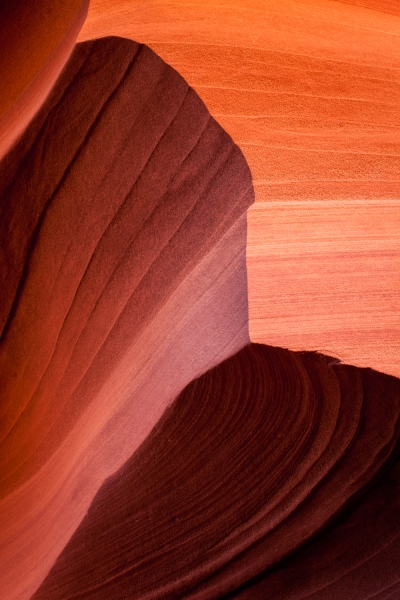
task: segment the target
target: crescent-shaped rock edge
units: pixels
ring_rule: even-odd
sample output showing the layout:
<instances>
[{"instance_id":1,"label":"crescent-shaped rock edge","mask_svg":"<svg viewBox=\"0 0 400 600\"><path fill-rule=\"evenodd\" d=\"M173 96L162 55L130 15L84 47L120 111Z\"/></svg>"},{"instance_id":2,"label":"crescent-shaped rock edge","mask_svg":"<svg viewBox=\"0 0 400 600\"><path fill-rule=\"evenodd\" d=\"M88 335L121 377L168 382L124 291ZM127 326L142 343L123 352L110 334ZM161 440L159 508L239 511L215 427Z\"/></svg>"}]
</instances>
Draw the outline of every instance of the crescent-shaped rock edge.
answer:
<instances>
[{"instance_id":1,"label":"crescent-shaped rock edge","mask_svg":"<svg viewBox=\"0 0 400 600\"><path fill-rule=\"evenodd\" d=\"M103 485L78 529L39 590L34 600L133 598L144 600L189 598L198 600L226 598L342 600L398 597L400 545L399 379L370 370L344 365L328 357L251 344L188 385L166 412L137 452L120 471Z\"/></svg>"}]
</instances>

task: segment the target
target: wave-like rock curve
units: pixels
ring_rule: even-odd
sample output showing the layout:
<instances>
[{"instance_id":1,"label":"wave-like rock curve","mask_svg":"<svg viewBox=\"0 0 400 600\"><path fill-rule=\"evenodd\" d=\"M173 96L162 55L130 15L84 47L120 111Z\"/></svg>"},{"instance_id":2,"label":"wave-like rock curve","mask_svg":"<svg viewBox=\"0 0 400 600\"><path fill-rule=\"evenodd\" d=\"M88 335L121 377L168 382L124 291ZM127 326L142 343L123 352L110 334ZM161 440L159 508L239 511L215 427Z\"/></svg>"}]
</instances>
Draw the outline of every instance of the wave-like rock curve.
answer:
<instances>
[{"instance_id":1,"label":"wave-like rock curve","mask_svg":"<svg viewBox=\"0 0 400 600\"><path fill-rule=\"evenodd\" d=\"M0 458L0 562L0 597L26 599L35 591L78 525L104 479L118 469L141 444L170 403L190 381L248 343L247 283L245 257L247 208L253 199L251 176L241 151L209 114L203 102L181 76L146 47L125 39L111 38L79 44L46 104L0 167L1 226L0 279L5 298L1 305L0 378L1 385Z\"/></svg>"},{"instance_id":2,"label":"wave-like rock curve","mask_svg":"<svg viewBox=\"0 0 400 600\"><path fill-rule=\"evenodd\" d=\"M38 599L96 598L215 598L348 600L393 599L399 597L399 380L373 371L344 366L334 359L251 345L192 383L173 401L186 384L248 343L245 212L253 197L251 178L243 156L181 77L146 47L127 40L105 39L79 45L44 108L0 166L0 282L4 296L0 305L0 562L0 596L9 600L34 596ZM318 347L357 364L398 374L394 295L398 251L396 177L396 81L398 13L392 0L284 2L278 14L272 1L215 6L163 3L165 27L158 27L161 5L143 5L133 26L123 1L114 5L106 22L152 38L156 45L193 79L214 113L244 147L253 167L258 198L268 202L252 211L248 266L262 296L250 286L253 322L264 341L299 349ZM72 0L63 3L71 18L60 17L66 28L65 40L38 20L50 36L38 54L46 64L8 120L0 122L0 143L10 144L42 102L71 49L87 4ZM228 15L226 30L215 15ZM51 38L58 48L52 56L47 44ZM275 14L275 30L264 25ZM303 286L309 275L310 293Z\"/></svg>"},{"instance_id":3,"label":"wave-like rock curve","mask_svg":"<svg viewBox=\"0 0 400 600\"><path fill-rule=\"evenodd\" d=\"M241 148L252 171L256 202L249 211L248 264L250 337L253 342L337 356L343 362L400 376L398 273L400 269L399 103L400 93L400 8L398 0L195 0L134 1L126 0L92 0L80 40L113 33L145 42L186 78L206 103L208 109Z\"/></svg>"},{"instance_id":4,"label":"wave-like rock curve","mask_svg":"<svg viewBox=\"0 0 400 600\"><path fill-rule=\"evenodd\" d=\"M286 350L252 344L188 385L169 409L135 455L101 488L81 525L34 598L38 600L71 599L135 598L143 600L189 598L198 600L223 598L344 600L389 597L400 584L399 468L400 380L380 373L339 364L335 360L316 354L297 354Z\"/></svg>"}]
</instances>

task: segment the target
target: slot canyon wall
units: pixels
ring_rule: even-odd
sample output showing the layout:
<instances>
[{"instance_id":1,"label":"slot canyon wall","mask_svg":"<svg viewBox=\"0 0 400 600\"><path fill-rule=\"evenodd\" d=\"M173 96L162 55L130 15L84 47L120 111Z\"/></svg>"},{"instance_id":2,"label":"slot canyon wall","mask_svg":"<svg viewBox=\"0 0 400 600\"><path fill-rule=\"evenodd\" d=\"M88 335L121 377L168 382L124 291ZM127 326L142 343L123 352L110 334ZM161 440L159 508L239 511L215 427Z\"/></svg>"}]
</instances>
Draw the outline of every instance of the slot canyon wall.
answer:
<instances>
[{"instance_id":1,"label":"slot canyon wall","mask_svg":"<svg viewBox=\"0 0 400 600\"><path fill-rule=\"evenodd\" d=\"M299 350L313 350L336 356L343 361L400 376L399 303L400 209L399 205L400 47L398 42L400 11L398 0L191 0L162 0L131 2L127 0L92 0L86 21L78 38L82 40L112 33L147 43L167 62L177 69L201 96L210 111L243 151L252 173L256 202L249 212L248 260L250 329L251 341Z\"/></svg>"},{"instance_id":2,"label":"slot canyon wall","mask_svg":"<svg viewBox=\"0 0 400 600\"><path fill-rule=\"evenodd\" d=\"M47 103L7 159L7 169L2 172L3 191L2 286L8 301L3 303L3 330L0 360L2 377L1 560L1 588L8 597L29 597L48 570L85 513L102 482L131 456L185 384L248 343L246 277L246 210L253 199L251 176L241 152L208 112L204 104L179 75L146 47L118 37L78 45Z\"/></svg>"},{"instance_id":3,"label":"slot canyon wall","mask_svg":"<svg viewBox=\"0 0 400 600\"><path fill-rule=\"evenodd\" d=\"M400 208L399 163L400 79L400 8L393 0L252 0L217 3L160 0L20 1L0 6L1 75L0 108L0 395L0 597L6 600L131 599L382 600L400 599L400 343L399 326Z\"/></svg>"}]
</instances>

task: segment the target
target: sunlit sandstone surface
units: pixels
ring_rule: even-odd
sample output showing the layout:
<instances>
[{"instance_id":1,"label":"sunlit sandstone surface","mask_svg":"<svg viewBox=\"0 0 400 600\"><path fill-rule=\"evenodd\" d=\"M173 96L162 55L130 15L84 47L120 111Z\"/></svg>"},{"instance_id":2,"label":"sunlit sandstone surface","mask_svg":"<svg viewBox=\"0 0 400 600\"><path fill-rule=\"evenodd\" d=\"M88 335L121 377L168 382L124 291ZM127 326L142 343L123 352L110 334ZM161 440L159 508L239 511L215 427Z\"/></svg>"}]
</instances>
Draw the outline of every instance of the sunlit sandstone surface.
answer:
<instances>
[{"instance_id":1,"label":"sunlit sandstone surface","mask_svg":"<svg viewBox=\"0 0 400 600\"><path fill-rule=\"evenodd\" d=\"M249 212L248 260L250 332L252 341L292 348L328 352L347 362L400 376L400 300L399 296L400 242L400 70L400 6L397 0L228 0L159 1L93 0L79 40L114 33L146 43L183 75L204 100L211 113L243 150L253 176L257 204Z\"/></svg>"}]
</instances>

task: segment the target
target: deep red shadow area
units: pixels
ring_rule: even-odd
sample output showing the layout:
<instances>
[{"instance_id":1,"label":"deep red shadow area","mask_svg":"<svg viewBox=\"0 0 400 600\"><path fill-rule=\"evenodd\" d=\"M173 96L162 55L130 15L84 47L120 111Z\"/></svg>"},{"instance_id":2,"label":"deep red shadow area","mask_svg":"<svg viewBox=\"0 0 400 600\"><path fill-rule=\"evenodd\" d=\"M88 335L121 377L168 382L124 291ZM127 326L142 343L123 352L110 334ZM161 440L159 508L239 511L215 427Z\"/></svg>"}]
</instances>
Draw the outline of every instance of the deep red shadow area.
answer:
<instances>
[{"instance_id":1,"label":"deep red shadow area","mask_svg":"<svg viewBox=\"0 0 400 600\"><path fill-rule=\"evenodd\" d=\"M243 598L343 600L370 598L375 593L380 598L392 598L382 590L399 584L400 532L400 470L398 461L400 381L387 375L340 364L322 355L292 353L287 350L252 344L187 386L128 463L102 486L84 520L35 596L35 600L130 598Z\"/></svg>"}]
</instances>

